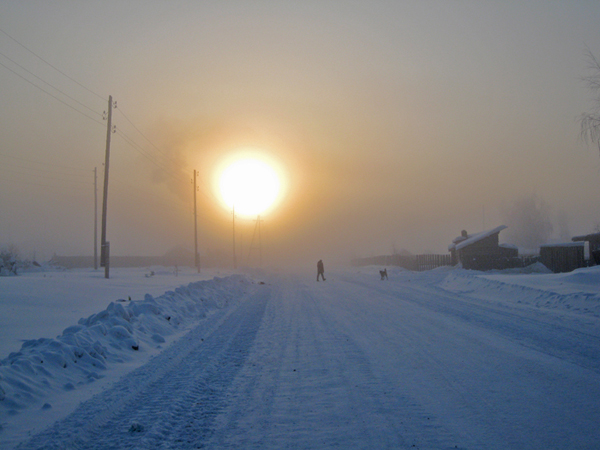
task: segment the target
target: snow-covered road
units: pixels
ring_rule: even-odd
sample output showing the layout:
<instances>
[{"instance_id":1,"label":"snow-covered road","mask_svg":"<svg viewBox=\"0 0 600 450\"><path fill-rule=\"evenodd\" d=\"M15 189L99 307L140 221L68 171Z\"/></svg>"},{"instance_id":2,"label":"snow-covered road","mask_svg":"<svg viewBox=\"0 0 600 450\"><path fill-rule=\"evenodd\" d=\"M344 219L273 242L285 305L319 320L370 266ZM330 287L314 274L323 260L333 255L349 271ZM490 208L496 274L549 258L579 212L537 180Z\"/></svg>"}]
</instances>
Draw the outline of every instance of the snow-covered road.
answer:
<instances>
[{"instance_id":1,"label":"snow-covered road","mask_svg":"<svg viewBox=\"0 0 600 450\"><path fill-rule=\"evenodd\" d=\"M462 271L421 273L397 272L384 282L368 271L346 271L328 275L326 283L291 275L265 275L264 284L250 282L238 302L214 313L157 356L81 406L70 415L17 448L22 449L159 449L242 449L332 449L593 449L600 443L600 336L597 293L556 294L547 290L488 279Z\"/></svg>"}]
</instances>

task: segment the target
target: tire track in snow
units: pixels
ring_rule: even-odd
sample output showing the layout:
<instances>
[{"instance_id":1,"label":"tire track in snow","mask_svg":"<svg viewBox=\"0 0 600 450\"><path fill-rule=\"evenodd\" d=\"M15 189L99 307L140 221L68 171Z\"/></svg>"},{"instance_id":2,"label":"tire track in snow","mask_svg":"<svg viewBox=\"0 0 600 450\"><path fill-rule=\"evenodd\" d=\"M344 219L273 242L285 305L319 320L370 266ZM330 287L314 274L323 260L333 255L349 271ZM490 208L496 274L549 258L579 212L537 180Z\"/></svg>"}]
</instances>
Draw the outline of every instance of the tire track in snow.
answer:
<instances>
[{"instance_id":1,"label":"tire track in snow","mask_svg":"<svg viewBox=\"0 0 600 450\"><path fill-rule=\"evenodd\" d=\"M413 396L409 385L402 379L396 378L399 374L394 367L394 362L385 366L377 355L381 352L390 356L398 343L398 329L394 328L393 335L388 335L389 331L381 328L383 324L365 315L365 310L354 310L344 299L352 300L357 297L355 288L350 284L335 287L337 300L329 314L319 314L323 325L334 337L337 349L333 354L343 354L343 375L349 382L355 385L351 395L355 397L354 409L359 412L359 418L366 427L365 433L370 435L371 445L359 445L359 448L409 448L434 450L463 448L455 445L460 440L449 429L445 428L418 398ZM373 291L366 291L366 298L373 299ZM369 308L369 301L358 303L364 308ZM412 345L409 341L403 345Z\"/></svg>"},{"instance_id":2,"label":"tire track in snow","mask_svg":"<svg viewBox=\"0 0 600 450\"><path fill-rule=\"evenodd\" d=\"M380 283L352 277L344 277L348 290L372 297L393 315L394 308L405 310L415 324L396 328L409 348L414 346L417 352L404 352L418 376L412 383L427 379L430 387L415 394L435 410L435 401L445 409L442 413L451 428L471 430L471 436L463 437L474 443L475 448L533 448L526 443L532 438L536 440L536 448L566 448L571 446L558 446L551 434L539 434L539 428L549 430L568 443L575 432L597 435L595 399L600 391L595 383L597 358L577 352L583 348L598 352L598 339L592 334L578 331L568 319L562 323L546 312L507 309L503 306L483 305L478 300L443 291L437 287L403 282Z\"/></svg>"},{"instance_id":3,"label":"tire track in snow","mask_svg":"<svg viewBox=\"0 0 600 450\"><path fill-rule=\"evenodd\" d=\"M600 336L577 327L576 322L572 327L564 326L566 318L557 321L549 314L543 311L535 311L536 317L532 317L533 312L527 316L522 310L516 309L507 310L484 304L478 299L471 299L466 293L458 294L433 286L422 287L403 282L401 294L402 299L449 316L455 317L472 325L476 325L497 333L524 346L595 372L600 374ZM343 280L369 289L373 289L387 297L391 296L389 286L375 287L371 284L356 280ZM394 285L392 292L397 299L398 287Z\"/></svg>"},{"instance_id":4,"label":"tire track in snow","mask_svg":"<svg viewBox=\"0 0 600 450\"><path fill-rule=\"evenodd\" d=\"M433 449L454 448L455 439L428 417L421 407L406 395L400 395L391 388L395 381L382 379L373 370L371 357L338 322L336 293L321 289L293 280L277 280L278 289L274 293L251 355L230 393L228 406L220 418L213 437L207 441L207 448L231 449L336 448L367 448L390 449L428 448Z\"/></svg>"},{"instance_id":5,"label":"tire track in snow","mask_svg":"<svg viewBox=\"0 0 600 450\"><path fill-rule=\"evenodd\" d=\"M317 352L322 360L326 362L325 366L332 375L335 383L343 388L348 403L347 408L351 416L353 432L358 435L352 438L353 443L362 442L361 447L394 449L411 447L414 441L410 442L410 437L405 434L403 425L399 419L399 409L391 406L390 398L382 395L381 381L376 378L371 368L371 363L367 356L356 343L351 335L344 332L335 322L333 315L327 315L320 304L327 303L326 299L317 297L307 289L302 293L309 310L309 315L315 319L314 327L319 333L315 337Z\"/></svg>"},{"instance_id":6,"label":"tire track in snow","mask_svg":"<svg viewBox=\"0 0 600 450\"><path fill-rule=\"evenodd\" d=\"M206 443L207 448L223 449L232 448L236 449L269 448L267 436L272 433L272 424L277 414L275 407L281 384L285 384L285 369L283 365L285 354L293 338L293 332L297 327L297 315L294 310L289 309L290 302L286 301L289 291L278 285L268 302L262 324L257 336L253 350L246 361L246 364L231 387L228 396L228 405L216 421L213 435ZM276 448L285 448L285 443Z\"/></svg>"},{"instance_id":7,"label":"tire track in snow","mask_svg":"<svg viewBox=\"0 0 600 450\"><path fill-rule=\"evenodd\" d=\"M259 287L254 295L242 300L237 307L221 312L218 320L200 324L175 344L148 363L125 377L113 387L85 403L69 416L33 438L17 449L65 449L108 449L161 448L180 449L201 448L203 440L211 435L213 421L225 404L225 396L228 388L244 363L260 325L268 296L268 288Z\"/></svg>"}]
</instances>

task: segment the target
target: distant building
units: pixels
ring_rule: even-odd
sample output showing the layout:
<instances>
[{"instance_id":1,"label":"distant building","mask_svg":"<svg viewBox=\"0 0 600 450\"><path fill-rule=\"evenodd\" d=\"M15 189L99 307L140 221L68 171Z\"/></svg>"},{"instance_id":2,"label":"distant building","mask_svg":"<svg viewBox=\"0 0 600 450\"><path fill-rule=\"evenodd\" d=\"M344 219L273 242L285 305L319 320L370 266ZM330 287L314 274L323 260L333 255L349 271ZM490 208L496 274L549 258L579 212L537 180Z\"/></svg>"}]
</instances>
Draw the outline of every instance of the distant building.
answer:
<instances>
[{"instance_id":1,"label":"distant building","mask_svg":"<svg viewBox=\"0 0 600 450\"><path fill-rule=\"evenodd\" d=\"M499 244L499 233L508 227L503 225L490 230L471 235L469 235L464 229L460 236L454 239L448 249L450 252L453 265L461 263L464 269L481 270L503 269L522 265L522 261L518 259L518 247L505 244Z\"/></svg>"},{"instance_id":2,"label":"distant building","mask_svg":"<svg viewBox=\"0 0 600 450\"><path fill-rule=\"evenodd\" d=\"M572 242L542 245L540 248L540 261L547 267L555 273L565 272L569 272L579 268L600 264L600 233L594 233L586 235L576 236L572 238Z\"/></svg>"},{"instance_id":3,"label":"distant building","mask_svg":"<svg viewBox=\"0 0 600 450\"><path fill-rule=\"evenodd\" d=\"M586 266L584 242L572 242L568 243L547 244L540 247L540 262L554 273L567 272Z\"/></svg>"},{"instance_id":4,"label":"distant building","mask_svg":"<svg viewBox=\"0 0 600 450\"><path fill-rule=\"evenodd\" d=\"M581 236L576 236L572 238L572 242L587 242L589 246L589 250L590 256L592 260L596 265L600 264L600 233L594 233L590 234Z\"/></svg>"}]
</instances>

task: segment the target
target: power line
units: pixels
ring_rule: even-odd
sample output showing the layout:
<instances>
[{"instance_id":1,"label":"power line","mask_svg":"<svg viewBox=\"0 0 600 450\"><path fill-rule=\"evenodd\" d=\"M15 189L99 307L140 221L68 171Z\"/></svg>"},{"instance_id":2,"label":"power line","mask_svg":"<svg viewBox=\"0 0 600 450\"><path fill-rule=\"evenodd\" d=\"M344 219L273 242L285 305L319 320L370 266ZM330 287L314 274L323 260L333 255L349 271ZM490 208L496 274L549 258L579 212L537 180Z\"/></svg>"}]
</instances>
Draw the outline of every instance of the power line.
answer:
<instances>
[{"instance_id":1,"label":"power line","mask_svg":"<svg viewBox=\"0 0 600 450\"><path fill-rule=\"evenodd\" d=\"M129 195L134 195L140 199L148 200L148 195L149 195L147 191L132 185L118 178L113 178L116 183L121 185L129 189ZM152 194L150 197L153 201L160 200L160 203L164 204L165 206L174 207L174 202L170 199L162 195ZM180 203L184 203L185 201L176 196ZM183 208L182 204L179 206Z\"/></svg>"},{"instance_id":2,"label":"power line","mask_svg":"<svg viewBox=\"0 0 600 450\"><path fill-rule=\"evenodd\" d=\"M49 66L56 71L87 91L96 96L104 101L105 99L104 97L88 88L56 67L41 57L24 45L17 40L6 32L0 28L0 32L7 36L9 38L34 56Z\"/></svg>"},{"instance_id":3,"label":"power line","mask_svg":"<svg viewBox=\"0 0 600 450\"><path fill-rule=\"evenodd\" d=\"M151 156L147 152L143 147L138 144L131 138L117 127L117 134L129 145L139 153L155 165L173 178L178 181L184 181L183 175L177 173L173 171L162 165L158 162Z\"/></svg>"},{"instance_id":4,"label":"power line","mask_svg":"<svg viewBox=\"0 0 600 450\"><path fill-rule=\"evenodd\" d=\"M0 56L2 56L7 59L20 68L37 79L49 86L68 98L87 109L92 112L102 117L102 114L89 107L56 87L30 71L9 57L4 54L0 52Z\"/></svg>"},{"instance_id":5,"label":"power line","mask_svg":"<svg viewBox=\"0 0 600 450\"><path fill-rule=\"evenodd\" d=\"M155 149L164 156L170 160L175 164L179 166L180 164L171 157L169 156L167 152L164 152L157 146L138 128L128 117L122 110L123 109L119 108L117 110L146 141Z\"/></svg>"},{"instance_id":6,"label":"power line","mask_svg":"<svg viewBox=\"0 0 600 450\"><path fill-rule=\"evenodd\" d=\"M96 119L81 111L49 92L34 83L15 71L4 64L0 62L0 66L2 66L13 73L27 82L63 104L84 116L97 123L104 127L104 124Z\"/></svg>"},{"instance_id":7,"label":"power line","mask_svg":"<svg viewBox=\"0 0 600 450\"><path fill-rule=\"evenodd\" d=\"M185 169L179 162L174 159L166 152L162 150L156 145L141 131L123 111L122 108L117 108L117 110L131 125L148 143L162 155L170 161L180 170L185 171ZM218 201L212 192L206 185L201 178L199 181L200 186L204 188L205 192L202 192L206 197L213 200ZM135 145L138 151L142 152L142 147L133 141L133 139L127 136L130 142L128 142L131 146ZM143 154L150 160L159 167L164 170L167 171L164 167L160 166L160 164L152 160L147 154ZM209 194L205 193L208 192Z\"/></svg>"}]
</instances>

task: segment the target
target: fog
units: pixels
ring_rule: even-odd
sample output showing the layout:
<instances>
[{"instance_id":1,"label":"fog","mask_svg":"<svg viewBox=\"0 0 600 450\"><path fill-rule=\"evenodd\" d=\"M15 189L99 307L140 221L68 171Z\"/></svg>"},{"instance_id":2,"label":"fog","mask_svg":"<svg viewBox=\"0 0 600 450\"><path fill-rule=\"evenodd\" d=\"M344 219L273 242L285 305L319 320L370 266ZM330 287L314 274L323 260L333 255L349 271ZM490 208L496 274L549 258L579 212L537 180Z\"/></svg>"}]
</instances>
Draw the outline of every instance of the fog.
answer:
<instances>
[{"instance_id":1,"label":"fog","mask_svg":"<svg viewBox=\"0 0 600 450\"><path fill-rule=\"evenodd\" d=\"M94 167L98 170L98 205L101 212L106 125L102 118L110 94L117 101L111 147L107 237L114 255L160 255L178 246L193 250L193 170L198 170L197 212L199 247L202 258L217 254L232 256L233 221L216 188L218 169L243 149L256 149L275 164L284 180L284 197L275 209L262 216L260 245L265 264L336 262L398 251L446 253L448 244L464 229L471 233L507 224L499 239L526 248L594 231L600 222L597 205L600 176L599 150L580 141L578 117L594 105L582 79L586 74L585 48L600 56L600 9L593 1L570 4L486 2L189 2L136 2L99 4L59 1L51 4L7 3L0 5L0 88L2 141L0 148L0 246L16 245L24 256L93 255ZM255 219L238 217L235 223L239 258L256 262L258 243Z\"/></svg>"}]
</instances>

